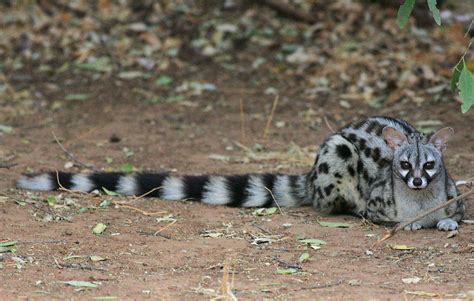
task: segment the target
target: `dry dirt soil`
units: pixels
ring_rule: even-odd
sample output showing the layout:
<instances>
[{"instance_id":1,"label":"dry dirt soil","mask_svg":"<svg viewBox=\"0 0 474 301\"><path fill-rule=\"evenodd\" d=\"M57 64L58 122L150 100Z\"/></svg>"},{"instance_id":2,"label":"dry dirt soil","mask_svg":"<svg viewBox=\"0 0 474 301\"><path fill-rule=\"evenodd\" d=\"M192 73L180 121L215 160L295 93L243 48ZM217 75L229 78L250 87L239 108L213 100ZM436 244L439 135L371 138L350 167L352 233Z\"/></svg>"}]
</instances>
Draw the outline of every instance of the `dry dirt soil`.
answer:
<instances>
[{"instance_id":1,"label":"dry dirt soil","mask_svg":"<svg viewBox=\"0 0 474 301\"><path fill-rule=\"evenodd\" d=\"M378 108L350 98L340 106L337 96L309 98L302 93L305 88L304 75L271 76L244 68L232 72L213 62L205 61L189 72L167 70L176 80L200 80L213 83L218 89L182 101L151 103L139 100L132 89L149 85L146 80L121 81L112 75L95 77L78 72L67 72L51 77L28 68L6 71L10 84L17 92L27 88L42 94L42 100L29 104L24 114L13 113L24 107L17 101L2 110L2 121L13 128L0 136L0 155L15 166L0 169L0 242L16 241L16 245L0 253L0 299L66 299L109 300L120 299L204 300L222 297L228 284L234 296L241 300L258 299L292 300L313 299L338 300L444 298L453 299L474 297L474 224L462 222L457 235L449 238L446 233L431 229L408 232L402 231L378 247L371 247L390 227L371 224L349 216L326 216L309 207L284 209L272 215L256 216L254 210L204 205L196 202L172 202L155 199L57 192L42 193L15 189L14 181L21 173L47 170L92 171L73 162L54 139L53 132L67 151L79 161L104 170L120 170L127 163L137 170L170 170L178 174L272 172L295 174L309 170L318 146L330 132L322 118L327 117L330 125L335 128L366 115L387 115L404 118L413 123L436 120L434 127L451 126L457 131L445 154L446 165L456 180L472 178L474 166L474 110L462 116L456 101L433 102L395 101ZM276 96L263 92L270 86L277 88L280 97L265 137L264 132ZM298 239L302 236L326 241L318 250L300 243ZM72 93L85 93L92 95L87 100L55 102ZM317 221L346 222L351 228L322 227ZM92 288L67 285L67 281L87 281L97 286ZM474 220L473 201L468 199L465 220ZM92 234L92 230L99 222L108 226L101 235ZM291 275L277 272L288 268L296 269ZM298 262L303 253L310 254L306 261ZM234 59L249 63L244 54ZM396 249L395 245L407 245L407 250Z\"/></svg>"}]
</instances>

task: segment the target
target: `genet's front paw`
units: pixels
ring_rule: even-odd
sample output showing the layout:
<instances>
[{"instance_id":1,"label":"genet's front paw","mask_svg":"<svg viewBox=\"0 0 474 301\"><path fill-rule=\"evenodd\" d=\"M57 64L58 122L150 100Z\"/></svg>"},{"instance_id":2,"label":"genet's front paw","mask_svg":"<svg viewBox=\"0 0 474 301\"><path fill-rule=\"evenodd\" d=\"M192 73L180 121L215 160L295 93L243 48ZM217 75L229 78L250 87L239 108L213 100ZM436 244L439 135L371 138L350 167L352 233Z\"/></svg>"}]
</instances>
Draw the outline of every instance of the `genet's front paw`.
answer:
<instances>
[{"instance_id":1,"label":"genet's front paw","mask_svg":"<svg viewBox=\"0 0 474 301\"><path fill-rule=\"evenodd\" d=\"M422 228L422 225L419 224L415 222L413 223L408 225L404 227L404 230L409 231L414 231L418 230Z\"/></svg>"},{"instance_id":2,"label":"genet's front paw","mask_svg":"<svg viewBox=\"0 0 474 301\"><path fill-rule=\"evenodd\" d=\"M437 228L442 231L450 231L455 230L458 228L458 224L455 220L448 218L441 220L437 223Z\"/></svg>"}]
</instances>

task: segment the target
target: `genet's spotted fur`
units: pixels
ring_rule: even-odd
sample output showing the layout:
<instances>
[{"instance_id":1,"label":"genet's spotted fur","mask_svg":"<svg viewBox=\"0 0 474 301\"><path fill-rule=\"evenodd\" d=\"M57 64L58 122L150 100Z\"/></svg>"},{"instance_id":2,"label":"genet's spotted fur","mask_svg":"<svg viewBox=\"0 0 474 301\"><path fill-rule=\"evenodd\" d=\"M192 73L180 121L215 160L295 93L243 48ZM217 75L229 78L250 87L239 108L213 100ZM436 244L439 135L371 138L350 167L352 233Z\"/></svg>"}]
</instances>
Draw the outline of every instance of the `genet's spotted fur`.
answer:
<instances>
[{"instance_id":1,"label":"genet's spotted fur","mask_svg":"<svg viewBox=\"0 0 474 301\"><path fill-rule=\"evenodd\" d=\"M125 195L143 195L170 200L197 200L207 204L241 207L265 207L277 205L287 207L311 205L324 212L352 214L366 218L374 222L403 222L459 194L454 182L447 172L441 155L454 131L450 128L444 128L431 135L425 135L403 120L386 117L371 117L350 124L327 138L321 146L313 167L308 174L299 175L267 174L253 174L222 176L216 175L185 175L181 176L164 173L138 173L134 174L112 173L75 174L59 172L54 172L32 175L22 175L17 182L17 186L21 188L41 190L54 190L62 186L71 190L90 191L103 188ZM464 212L464 205L461 200L443 209L436 212L408 226L407 231L437 226L441 230L455 230Z\"/></svg>"}]
</instances>

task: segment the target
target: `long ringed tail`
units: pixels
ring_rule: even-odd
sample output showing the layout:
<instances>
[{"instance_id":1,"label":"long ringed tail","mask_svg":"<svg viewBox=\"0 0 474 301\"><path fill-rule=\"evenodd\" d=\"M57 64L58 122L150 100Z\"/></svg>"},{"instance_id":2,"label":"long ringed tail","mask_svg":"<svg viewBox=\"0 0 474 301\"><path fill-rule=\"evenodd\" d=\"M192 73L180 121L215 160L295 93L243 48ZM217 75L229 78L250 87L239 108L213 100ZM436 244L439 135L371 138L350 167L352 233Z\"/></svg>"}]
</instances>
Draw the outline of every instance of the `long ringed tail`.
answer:
<instances>
[{"instance_id":1,"label":"long ringed tail","mask_svg":"<svg viewBox=\"0 0 474 301\"><path fill-rule=\"evenodd\" d=\"M155 197L167 200L195 200L208 204L238 207L269 207L278 205L282 207L295 207L307 204L306 189L307 175L259 174L252 174L221 176L215 175L190 175L178 176L165 173L151 173L145 172L132 174L101 172L89 174L79 174L60 172L50 172L41 174L23 175L17 180L17 188L47 191L57 190L62 187L74 191L90 192L94 190L101 190L105 188L123 195L144 195L148 197Z\"/></svg>"}]
</instances>

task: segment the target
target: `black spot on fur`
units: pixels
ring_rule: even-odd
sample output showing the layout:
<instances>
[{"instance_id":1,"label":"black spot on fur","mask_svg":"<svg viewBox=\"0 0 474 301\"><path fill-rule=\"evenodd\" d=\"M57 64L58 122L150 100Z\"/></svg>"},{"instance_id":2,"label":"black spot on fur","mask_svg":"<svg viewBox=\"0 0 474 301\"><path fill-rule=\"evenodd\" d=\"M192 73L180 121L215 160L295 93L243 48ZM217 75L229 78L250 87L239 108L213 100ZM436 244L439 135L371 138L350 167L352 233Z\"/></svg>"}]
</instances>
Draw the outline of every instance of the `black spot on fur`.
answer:
<instances>
[{"instance_id":1,"label":"black spot on fur","mask_svg":"<svg viewBox=\"0 0 474 301\"><path fill-rule=\"evenodd\" d=\"M371 152L373 150L369 147L367 147L364 151L365 156L369 158L371 156Z\"/></svg>"},{"instance_id":2,"label":"black spot on fur","mask_svg":"<svg viewBox=\"0 0 474 301\"><path fill-rule=\"evenodd\" d=\"M378 162L378 161L380 158L381 157L381 153L380 148L377 147L373 149L372 154L372 159L375 161L373 162Z\"/></svg>"},{"instance_id":3,"label":"black spot on fur","mask_svg":"<svg viewBox=\"0 0 474 301\"><path fill-rule=\"evenodd\" d=\"M324 193L325 191L326 196L329 196L330 195L332 190L334 187L334 185L332 184L330 184L324 188Z\"/></svg>"},{"instance_id":4,"label":"black spot on fur","mask_svg":"<svg viewBox=\"0 0 474 301\"><path fill-rule=\"evenodd\" d=\"M339 157L344 160L347 160L351 158L352 157L352 153L350 149L347 145L342 144L336 146L336 152Z\"/></svg>"},{"instance_id":5,"label":"black spot on fur","mask_svg":"<svg viewBox=\"0 0 474 301\"><path fill-rule=\"evenodd\" d=\"M363 164L362 160L359 159L357 165L357 173L361 174L364 168L364 164Z\"/></svg>"},{"instance_id":6,"label":"black spot on fur","mask_svg":"<svg viewBox=\"0 0 474 301\"><path fill-rule=\"evenodd\" d=\"M392 162L389 159L385 158L381 158L377 163L380 168L381 168L391 165Z\"/></svg>"},{"instance_id":7,"label":"black spot on fur","mask_svg":"<svg viewBox=\"0 0 474 301\"><path fill-rule=\"evenodd\" d=\"M363 178L366 182L370 184L369 181L370 183L370 179L367 169L363 169L363 173L361 174L363 174Z\"/></svg>"},{"instance_id":8,"label":"black spot on fur","mask_svg":"<svg viewBox=\"0 0 474 301\"><path fill-rule=\"evenodd\" d=\"M357 142L358 138L356 134L352 133L350 133L347 138L347 139L353 143Z\"/></svg>"},{"instance_id":9,"label":"black spot on fur","mask_svg":"<svg viewBox=\"0 0 474 301\"><path fill-rule=\"evenodd\" d=\"M359 141L359 150L362 151L366 148L366 140L362 138L360 138Z\"/></svg>"},{"instance_id":10,"label":"black spot on fur","mask_svg":"<svg viewBox=\"0 0 474 301\"><path fill-rule=\"evenodd\" d=\"M317 193L319 198L322 199L324 198L324 195L323 195L320 187L319 186L316 190Z\"/></svg>"},{"instance_id":11,"label":"black spot on fur","mask_svg":"<svg viewBox=\"0 0 474 301\"><path fill-rule=\"evenodd\" d=\"M329 171L329 167L327 163L324 162L320 164L318 169L319 173L323 173L327 174Z\"/></svg>"},{"instance_id":12,"label":"black spot on fur","mask_svg":"<svg viewBox=\"0 0 474 301\"><path fill-rule=\"evenodd\" d=\"M230 196L231 202L227 204L227 206L234 207L240 207L245 201L248 195L246 188L247 188L249 180L249 175L233 175L226 177L227 186L230 191Z\"/></svg>"},{"instance_id":13,"label":"black spot on fur","mask_svg":"<svg viewBox=\"0 0 474 301\"><path fill-rule=\"evenodd\" d=\"M183 177L184 189L185 197L186 199L201 200L203 196L204 187L208 181L210 176L204 175L201 176L187 176Z\"/></svg>"},{"instance_id":14,"label":"black spot on fur","mask_svg":"<svg viewBox=\"0 0 474 301\"><path fill-rule=\"evenodd\" d=\"M377 127L381 125L380 124L378 121L371 121L369 125L367 126L366 131L366 132L370 134L372 131L376 130Z\"/></svg>"},{"instance_id":15,"label":"black spot on fur","mask_svg":"<svg viewBox=\"0 0 474 301\"><path fill-rule=\"evenodd\" d=\"M336 172L335 174L334 172L334 177L338 178L342 178L342 175L340 173Z\"/></svg>"},{"instance_id":16,"label":"black spot on fur","mask_svg":"<svg viewBox=\"0 0 474 301\"><path fill-rule=\"evenodd\" d=\"M348 166L347 169L350 175L353 177L355 176L355 171L353 167L352 166Z\"/></svg>"},{"instance_id":17,"label":"black spot on fur","mask_svg":"<svg viewBox=\"0 0 474 301\"><path fill-rule=\"evenodd\" d=\"M138 173L135 177L137 183L138 189L137 195L142 195L148 192L147 197L161 197L161 193L162 189L155 189L161 187L164 181L169 175L168 173Z\"/></svg>"},{"instance_id":18,"label":"black spot on fur","mask_svg":"<svg viewBox=\"0 0 474 301\"><path fill-rule=\"evenodd\" d=\"M97 189L101 190L103 187L111 191L116 191L117 189L118 180L123 176L126 174L122 173L116 172L111 173L107 173L97 172L99 173L94 173L89 176L89 178L95 186L93 189Z\"/></svg>"}]
</instances>

